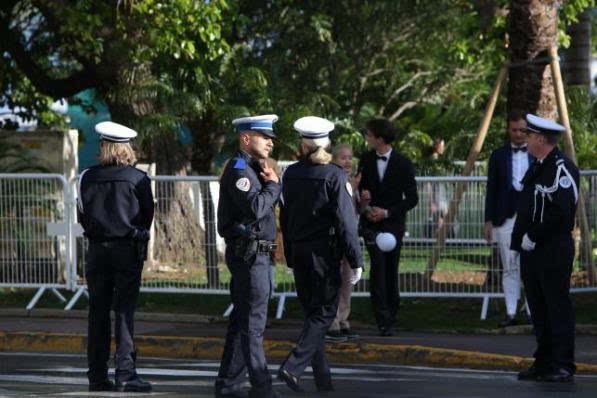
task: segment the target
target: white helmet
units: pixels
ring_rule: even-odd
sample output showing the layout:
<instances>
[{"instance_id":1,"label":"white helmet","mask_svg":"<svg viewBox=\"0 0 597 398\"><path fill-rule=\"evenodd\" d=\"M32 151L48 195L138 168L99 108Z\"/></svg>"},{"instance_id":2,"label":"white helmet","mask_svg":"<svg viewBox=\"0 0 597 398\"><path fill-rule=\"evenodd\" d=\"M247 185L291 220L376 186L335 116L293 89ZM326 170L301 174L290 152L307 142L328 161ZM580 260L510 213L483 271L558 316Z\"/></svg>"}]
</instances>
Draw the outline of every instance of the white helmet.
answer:
<instances>
[{"instance_id":1,"label":"white helmet","mask_svg":"<svg viewBox=\"0 0 597 398\"><path fill-rule=\"evenodd\" d=\"M393 250L396 246L397 242L395 237L392 233L385 232L377 234L375 240L376 244L381 251L385 252L389 252Z\"/></svg>"}]
</instances>

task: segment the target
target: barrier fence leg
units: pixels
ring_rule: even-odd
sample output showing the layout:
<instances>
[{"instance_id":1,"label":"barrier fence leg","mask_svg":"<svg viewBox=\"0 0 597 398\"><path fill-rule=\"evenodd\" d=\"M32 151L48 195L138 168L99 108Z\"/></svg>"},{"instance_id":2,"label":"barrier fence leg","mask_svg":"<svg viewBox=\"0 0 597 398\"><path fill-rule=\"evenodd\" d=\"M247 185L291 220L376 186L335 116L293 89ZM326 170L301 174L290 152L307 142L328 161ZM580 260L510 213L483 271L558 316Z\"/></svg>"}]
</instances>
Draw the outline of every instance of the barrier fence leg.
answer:
<instances>
[{"instance_id":1,"label":"barrier fence leg","mask_svg":"<svg viewBox=\"0 0 597 398\"><path fill-rule=\"evenodd\" d=\"M40 287L32 299L28 304L26 308L28 311L32 310L43 294L45 292L46 288L47 287Z\"/></svg>"},{"instance_id":2,"label":"barrier fence leg","mask_svg":"<svg viewBox=\"0 0 597 398\"><path fill-rule=\"evenodd\" d=\"M65 303L67 301L65 297L55 288L52 288L51 290L54 295L58 297L57 298L62 302Z\"/></svg>"},{"instance_id":3,"label":"barrier fence leg","mask_svg":"<svg viewBox=\"0 0 597 398\"><path fill-rule=\"evenodd\" d=\"M489 300L489 296L485 296L484 298L483 296L483 302L482 307L480 320L486 320L488 309Z\"/></svg>"},{"instance_id":4,"label":"barrier fence leg","mask_svg":"<svg viewBox=\"0 0 597 398\"><path fill-rule=\"evenodd\" d=\"M85 294L88 298L89 296L84 287L79 287L74 295L65 307L64 310L71 310L78 300L82 294Z\"/></svg>"},{"instance_id":5,"label":"barrier fence leg","mask_svg":"<svg viewBox=\"0 0 597 398\"><path fill-rule=\"evenodd\" d=\"M223 315L225 317L229 317L229 316L232 311L234 307L235 306L231 303L227 308Z\"/></svg>"},{"instance_id":6,"label":"barrier fence leg","mask_svg":"<svg viewBox=\"0 0 597 398\"><path fill-rule=\"evenodd\" d=\"M276 313L276 319L282 319L283 311L284 313L285 304L286 294L282 294L279 296L279 300Z\"/></svg>"}]
</instances>

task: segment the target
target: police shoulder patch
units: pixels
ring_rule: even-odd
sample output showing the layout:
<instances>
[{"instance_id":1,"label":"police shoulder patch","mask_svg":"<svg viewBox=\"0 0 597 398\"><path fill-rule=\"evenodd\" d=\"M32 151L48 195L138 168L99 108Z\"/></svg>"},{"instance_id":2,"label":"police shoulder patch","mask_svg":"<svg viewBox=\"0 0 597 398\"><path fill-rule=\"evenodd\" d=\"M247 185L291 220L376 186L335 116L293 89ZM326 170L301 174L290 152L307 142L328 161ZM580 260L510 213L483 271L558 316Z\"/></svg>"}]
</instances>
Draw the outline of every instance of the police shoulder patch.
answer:
<instances>
[{"instance_id":1,"label":"police shoulder patch","mask_svg":"<svg viewBox=\"0 0 597 398\"><path fill-rule=\"evenodd\" d=\"M563 188L569 188L572 184L572 183L569 177L565 176L564 176L559 179L559 185Z\"/></svg>"},{"instance_id":2,"label":"police shoulder patch","mask_svg":"<svg viewBox=\"0 0 597 398\"><path fill-rule=\"evenodd\" d=\"M242 158L237 158L234 164L234 169L245 169L246 167L246 161Z\"/></svg>"},{"instance_id":3,"label":"police shoulder patch","mask_svg":"<svg viewBox=\"0 0 597 398\"><path fill-rule=\"evenodd\" d=\"M237 180L235 184L237 188L241 191L245 192L249 191L249 190L251 186L250 180L246 177L242 177Z\"/></svg>"},{"instance_id":4,"label":"police shoulder patch","mask_svg":"<svg viewBox=\"0 0 597 398\"><path fill-rule=\"evenodd\" d=\"M350 182L346 182L346 185L345 186L348 193L352 198L353 195L353 190L351 185Z\"/></svg>"}]
</instances>

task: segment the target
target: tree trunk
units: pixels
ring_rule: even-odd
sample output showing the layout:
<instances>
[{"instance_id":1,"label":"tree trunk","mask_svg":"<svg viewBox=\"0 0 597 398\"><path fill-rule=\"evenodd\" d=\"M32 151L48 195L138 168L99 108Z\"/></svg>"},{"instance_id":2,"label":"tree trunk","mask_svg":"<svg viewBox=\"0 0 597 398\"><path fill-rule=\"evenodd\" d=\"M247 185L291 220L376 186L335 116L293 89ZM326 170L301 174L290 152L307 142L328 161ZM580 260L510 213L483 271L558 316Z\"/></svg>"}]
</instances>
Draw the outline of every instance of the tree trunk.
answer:
<instances>
[{"instance_id":1,"label":"tree trunk","mask_svg":"<svg viewBox=\"0 0 597 398\"><path fill-rule=\"evenodd\" d=\"M215 154L219 152L217 142L212 112L208 111L202 119L189 122L188 124L193 134L193 149L191 157L191 166L193 171L200 175L210 175L212 162ZM203 244L205 249L207 280L208 279L208 287L217 287L219 283L218 255L216 243L216 208L207 182L202 182L200 191L203 208L203 214L205 229L204 240Z\"/></svg>"},{"instance_id":2,"label":"tree trunk","mask_svg":"<svg viewBox=\"0 0 597 398\"><path fill-rule=\"evenodd\" d=\"M589 86L591 76L590 69L591 47L591 23L590 10L587 10L579 15L579 21L568 28L567 33L570 35L571 41L570 47L564 53L564 59L562 71L564 76L564 80L567 85L580 85Z\"/></svg>"},{"instance_id":3,"label":"tree trunk","mask_svg":"<svg viewBox=\"0 0 597 398\"><path fill-rule=\"evenodd\" d=\"M203 235L199 225L191 198L190 183L181 181L158 181L156 185L154 195L156 203L156 208L154 224L155 238L153 258L160 264L174 266L196 264L203 256L203 249L200 243ZM176 135L173 131L171 134L163 134L147 137L148 144L142 149L137 146L137 156L156 161L156 175L187 176L188 161L183 148ZM127 125L134 125L134 120L150 113L154 110L152 103L141 98L136 98L133 93L130 97L107 88L103 94L109 109L112 120ZM130 74L137 78L133 81L121 76L118 88L134 86L143 82L135 80L149 78L149 71L139 67L138 73Z\"/></svg>"},{"instance_id":4,"label":"tree trunk","mask_svg":"<svg viewBox=\"0 0 597 398\"><path fill-rule=\"evenodd\" d=\"M534 113L546 118L557 120L557 107L551 71L549 67L548 49L557 44L558 30L558 23L557 10L554 6L555 0L512 0L510 4L510 12L508 16L509 53L511 65L509 72L508 95L508 112Z\"/></svg>"}]
</instances>

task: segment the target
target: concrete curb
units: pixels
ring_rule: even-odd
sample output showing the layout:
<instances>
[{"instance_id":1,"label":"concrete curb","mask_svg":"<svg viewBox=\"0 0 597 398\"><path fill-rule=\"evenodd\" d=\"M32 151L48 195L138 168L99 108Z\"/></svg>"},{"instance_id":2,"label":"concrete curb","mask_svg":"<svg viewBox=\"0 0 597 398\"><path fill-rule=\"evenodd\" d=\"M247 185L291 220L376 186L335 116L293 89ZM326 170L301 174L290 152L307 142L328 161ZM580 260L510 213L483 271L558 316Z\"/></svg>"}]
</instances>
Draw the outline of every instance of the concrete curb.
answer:
<instances>
[{"instance_id":1,"label":"concrete curb","mask_svg":"<svg viewBox=\"0 0 597 398\"><path fill-rule=\"evenodd\" d=\"M36 309L29 311L19 308L9 308L5 309L0 309L0 317L46 318L71 319L87 319L88 315L88 310L70 310L66 311L62 309ZM189 314L157 313L135 312L135 321L165 322L188 323L205 323L224 322L228 320L224 317ZM111 317L114 318L114 313L111 311Z\"/></svg>"},{"instance_id":2,"label":"concrete curb","mask_svg":"<svg viewBox=\"0 0 597 398\"><path fill-rule=\"evenodd\" d=\"M386 363L414 366L443 367L517 371L530 367L532 358L448 349L433 348L422 346L410 345L361 343L341 343L325 347L331 361L338 363ZM139 355L149 357L190 358L220 360L225 338L215 337L169 337L140 335L135 338ZM18 332L9 333L0 332L0 351L54 352L65 353L86 353L87 335L77 334L37 333ZM265 340L264 345L267 358L271 360L283 360L294 346L294 342L283 340ZM577 363L577 371L581 374L597 374L597 365Z\"/></svg>"}]
</instances>

